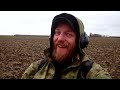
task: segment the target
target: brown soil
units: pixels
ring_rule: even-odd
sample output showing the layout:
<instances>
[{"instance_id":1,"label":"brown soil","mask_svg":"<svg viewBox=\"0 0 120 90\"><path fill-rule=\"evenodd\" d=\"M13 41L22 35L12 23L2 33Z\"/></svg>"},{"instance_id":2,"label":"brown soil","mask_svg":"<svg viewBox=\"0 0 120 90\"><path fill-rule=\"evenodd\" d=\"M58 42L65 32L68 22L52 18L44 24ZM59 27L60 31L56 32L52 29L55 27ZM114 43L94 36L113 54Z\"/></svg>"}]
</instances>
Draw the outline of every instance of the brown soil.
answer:
<instances>
[{"instance_id":1,"label":"brown soil","mask_svg":"<svg viewBox=\"0 0 120 90\"><path fill-rule=\"evenodd\" d=\"M47 37L41 37L19 36L0 36L0 79L20 79L23 73L28 66L33 62L39 60L39 59L44 57L43 52L43 50L49 47L49 38ZM90 38L90 42L87 48L83 50L88 54L91 59L98 63L103 67L107 69L111 75L113 79L120 79L120 47L119 49L120 43L120 38L104 38L92 37Z\"/></svg>"}]
</instances>

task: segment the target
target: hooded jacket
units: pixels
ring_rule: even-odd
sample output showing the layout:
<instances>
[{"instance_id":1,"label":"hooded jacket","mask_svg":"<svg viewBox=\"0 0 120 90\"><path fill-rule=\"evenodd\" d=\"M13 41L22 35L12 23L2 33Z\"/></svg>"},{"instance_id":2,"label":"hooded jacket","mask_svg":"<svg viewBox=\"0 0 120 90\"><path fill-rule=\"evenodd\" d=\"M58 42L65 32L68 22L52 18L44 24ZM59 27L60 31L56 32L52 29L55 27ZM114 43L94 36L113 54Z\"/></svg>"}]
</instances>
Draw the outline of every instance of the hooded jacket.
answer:
<instances>
[{"instance_id":1,"label":"hooded jacket","mask_svg":"<svg viewBox=\"0 0 120 90\"><path fill-rule=\"evenodd\" d=\"M111 77L109 73L108 73L106 69L104 69L98 64L94 62L92 65L91 69L88 71L87 75L83 76L81 69L81 67L82 63L87 61L90 60L88 57L82 50L84 48L88 45L88 39L85 39L85 43L84 41L84 37L87 38L84 34L85 34L84 30L84 26L81 20L77 18L70 14L64 13L63 13L54 17L53 21L52 22L51 31L50 44L50 48L44 50L44 54L46 58L45 58L42 60L37 61L32 63L25 71L21 78L22 79L55 79L56 71L57 73L56 67L54 63L52 57L51 59L51 54L53 50L53 38L55 31L55 29L59 23L59 22L64 21L70 24L73 29L75 32L77 36L77 42L76 42L78 50L77 53L77 55L73 58L72 63L68 64L67 66L62 69L61 70L57 75L60 76L59 79L110 79ZM46 61L42 66L43 67L39 68L39 65L41 65L43 60L47 60ZM83 42L86 44L81 44ZM81 39L83 39L82 41L81 43ZM87 40L87 44L86 42ZM84 46L81 46L82 45Z\"/></svg>"},{"instance_id":2,"label":"hooded jacket","mask_svg":"<svg viewBox=\"0 0 120 90\"><path fill-rule=\"evenodd\" d=\"M73 29L76 34L77 38L76 42L77 40L76 44L78 49L78 53L79 51L81 54L82 50L81 49L85 48L85 46L86 48L89 42L88 36L87 35L84 31L84 25L82 21L76 17L70 14L64 13L61 14L57 15L53 18L51 29L50 45L50 51L52 54L53 46L53 38L55 31L55 29L59 23L63 22L63 21L68 23Z\"/></svg>"}]
</instances>

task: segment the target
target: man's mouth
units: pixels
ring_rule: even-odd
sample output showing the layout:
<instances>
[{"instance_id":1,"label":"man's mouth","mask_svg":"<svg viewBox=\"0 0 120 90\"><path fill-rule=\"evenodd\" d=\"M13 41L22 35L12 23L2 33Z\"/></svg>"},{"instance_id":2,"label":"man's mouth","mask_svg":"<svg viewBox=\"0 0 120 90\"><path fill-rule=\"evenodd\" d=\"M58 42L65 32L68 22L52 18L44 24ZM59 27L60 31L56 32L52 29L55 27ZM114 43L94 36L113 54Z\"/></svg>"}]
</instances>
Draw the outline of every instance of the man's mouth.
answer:
<instances>
[{"instance_id":1,"label":"man's mouth","mask_svg":"<svg viewBox=\"0 0 120 90\"><path fill-rule=\"evenodd\" d=\"M59 45L57 46L60 48L67 48L67 46Z\"/></svg>"}]
</instances>

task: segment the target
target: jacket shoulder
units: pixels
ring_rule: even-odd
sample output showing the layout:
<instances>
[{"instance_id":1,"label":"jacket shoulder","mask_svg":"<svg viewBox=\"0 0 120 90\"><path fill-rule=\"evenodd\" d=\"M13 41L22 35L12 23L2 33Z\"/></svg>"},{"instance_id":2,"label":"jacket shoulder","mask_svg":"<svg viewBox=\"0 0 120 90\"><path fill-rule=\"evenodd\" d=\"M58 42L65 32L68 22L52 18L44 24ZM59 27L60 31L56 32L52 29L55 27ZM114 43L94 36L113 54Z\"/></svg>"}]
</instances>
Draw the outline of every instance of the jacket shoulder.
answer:
<instances>
[{"instance_id":1,"label":"jacket shoulder","mask_svg":"<svg viewBox=\"0 0 120 90\"><path fill-rule=\"evenodd\" d=\"M39 65L40 65L43 60L40 60L36 61L32 63L31 64L25 71L22 76L21 79L32 79L34 75L35 75L38 70Z\"/></svg>"},{"instance_id":2,"label":"jacket shoulder","mask_svg":"<svg viewBox=\"0 0 120 90\"><path fill-rule=\"evenodd\" d=\"M112 79L110 75L107 70L108 69L106 69L102 67L98 64L94 62L92 67L89 71L86 77L88 79Z\"/></svg>"}]
</instances>

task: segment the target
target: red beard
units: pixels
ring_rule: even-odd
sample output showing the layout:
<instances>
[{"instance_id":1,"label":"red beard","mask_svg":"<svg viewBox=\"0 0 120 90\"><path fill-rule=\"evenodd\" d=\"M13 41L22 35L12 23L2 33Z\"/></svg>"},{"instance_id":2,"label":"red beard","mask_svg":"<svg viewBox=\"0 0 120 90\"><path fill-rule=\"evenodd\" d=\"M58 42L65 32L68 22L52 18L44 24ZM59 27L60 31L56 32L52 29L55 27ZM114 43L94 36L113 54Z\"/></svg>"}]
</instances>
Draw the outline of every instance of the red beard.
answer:
<instances>
[{"instance_id":1,"label":"red beard","mask_svg":"<svg viewBox=\"0 0 120 90\"><path fill-rule=\"evenodd\" d=\"M53 51L52 55L55 61L61 63L66 62L70 60L71 60L71 59L75 53L75 46L68 43L61 42L58 42L54 43Z\"/></svg>"}]
</instances>

